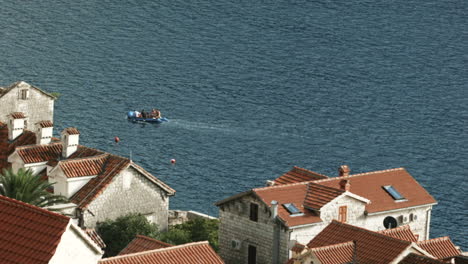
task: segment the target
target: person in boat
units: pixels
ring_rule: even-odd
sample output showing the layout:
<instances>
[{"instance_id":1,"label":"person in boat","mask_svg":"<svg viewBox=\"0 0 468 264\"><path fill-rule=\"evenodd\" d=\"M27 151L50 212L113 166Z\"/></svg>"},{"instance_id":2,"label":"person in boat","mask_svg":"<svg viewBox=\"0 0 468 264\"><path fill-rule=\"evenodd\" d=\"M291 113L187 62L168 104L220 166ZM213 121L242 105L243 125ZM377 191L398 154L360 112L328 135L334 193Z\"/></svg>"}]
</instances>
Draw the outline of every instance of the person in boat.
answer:
<instances>
[{"instance_id":1,"label":"person in boat","mask_svg":"<svg viewBox=\"0 0 468 264\"><path fill-rule=\"evenodd\" d=\"M151 114L153 118L157 119L161 118L161 114L159 110L154 108L153 107L152 112Z\"/></svg>"},{"instance_id":2,"label":"person in boat","mask_svg":"<svg viewBox=\"0 0 468 264\"><path fill-rule=\"evenodd\" d=\"M141 113L135 110L134 109L135 117L139 118L140 116L141 118Z\"/></svg>"},{"instance_id":3,"label":"person in boat","mask_svg":"<svg viewBox=\"0 0 468 264\"><path fill-rule=\"evenodd\" d=\"M142 110L141 112L142 118L146 119L147 117L147 112L146 114L145 110Z\"/></svg>"}]
</instances>

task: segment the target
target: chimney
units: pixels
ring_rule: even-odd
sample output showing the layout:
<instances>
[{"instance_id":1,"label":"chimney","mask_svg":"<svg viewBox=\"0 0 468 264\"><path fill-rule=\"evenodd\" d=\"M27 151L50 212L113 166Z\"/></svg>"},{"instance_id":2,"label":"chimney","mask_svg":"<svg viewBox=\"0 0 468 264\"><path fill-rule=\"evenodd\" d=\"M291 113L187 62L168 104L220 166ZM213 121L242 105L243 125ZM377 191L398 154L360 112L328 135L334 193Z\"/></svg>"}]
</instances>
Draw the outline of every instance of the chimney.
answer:
<instances>
[{"instance_id":1,"label":"chimney","mask_svg":"<svg viewBox=\"0 0 468 264\"><path fill-rule=\"evenodd\" d=\"M37 123L36 124L36 144L48 144L50 143L52 139L53 129L53 123L50 121L41 121Z\"/></svg>"},{"instance_id":2,"label":"chimney","mask_svg":"<svg viewBox=\"0 0 468 264\"><path fill-rule=\"evenodd\" d=\"M70 156L77 150L79 142L79 131L75 128L71 127L63 130L61 134L62 148L62 156L63 158L67 158Z\"/></svg>"},{"instance_id":3,"label":"chimney","mask_svg":"<svg viewBox=\"0 0 468 264\"><path fill-rule=\"evenodd\" d=\"M343 165L338 169L339 173L339 176L349 176L350 170L348 166L347 165Z\"/></svg>"},{"instance_id":4,"label":"chimney","mask_svg":"<svg viewBox=\"0 0 468 264\"><path fill-rule=\"evenodd\" d=\"M340 183L340 187L341 189L346 191L350 191L351 186L350 181L351 180L341 180Z\"/></svg>"},{"instance_id":5,"label":"chimney","mask_svg":"<svg viewBox=\"0 0 468 264\"><path fill-rule=\"evenodd\" d=\"M271 206L272 218L275 219L278 214L278 202L276 200L272 200L271 202Z\"/></svg>"},{"instance_id":6,"label":"chimney","mask_svg":"<svg viewBox=\"0 0 468 264\"><path fill-rule=\"evenodd\" d=\"M8 139L11 141L15 139L20 135L23 133L25 125L25 115L21 112L14 112L9 115L8 134Z\"/></svg>"},{"instance_id":7,"label":"chimney","mask_svg":"<svg viewBox=\"0 0 468 264\"><path fill-rule=\"evenodd\" d=\"M276 185L275 184L275 182L271 180L267 180L266 182L266 186L268 187Z\"/></svg>"}]
</instances>

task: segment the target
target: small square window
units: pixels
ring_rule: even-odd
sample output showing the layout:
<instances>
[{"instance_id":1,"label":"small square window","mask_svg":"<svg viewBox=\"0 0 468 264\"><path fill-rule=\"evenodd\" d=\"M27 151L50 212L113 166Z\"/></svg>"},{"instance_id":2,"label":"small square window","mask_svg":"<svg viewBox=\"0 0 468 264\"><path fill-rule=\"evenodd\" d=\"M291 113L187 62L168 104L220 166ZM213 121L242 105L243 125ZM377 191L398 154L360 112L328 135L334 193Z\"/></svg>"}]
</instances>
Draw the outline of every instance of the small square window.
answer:
<instances>
[{"instance_id":1,"label":"small square window","mask_svg":"<svg viewBox=\"0 0 468 264\"><path fill-rule=\"evenodd\" d=\"M405 200L407 200L391 185L386 185L388 186L383 186L383 189L387 191L392 197L393 199L398 201Z\"/></svg>"}]
</instances>

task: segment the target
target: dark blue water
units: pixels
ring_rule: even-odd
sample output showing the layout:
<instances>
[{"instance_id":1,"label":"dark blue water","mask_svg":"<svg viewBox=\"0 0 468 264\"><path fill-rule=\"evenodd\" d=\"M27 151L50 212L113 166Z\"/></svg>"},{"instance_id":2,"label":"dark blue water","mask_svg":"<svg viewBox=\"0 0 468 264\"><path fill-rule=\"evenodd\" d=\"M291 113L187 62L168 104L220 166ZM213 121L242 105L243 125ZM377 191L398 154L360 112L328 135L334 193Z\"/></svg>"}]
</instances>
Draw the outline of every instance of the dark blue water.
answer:
<instances>
[{"instance_id":1,"label":"dark blue water","mask_svg":"<svg viewBox=\"0 0 468 264\"><path fill-rule=\"evenodd\" d=\"M354 173L398 167L405 167L439 202L433 212L432 237L450 235L456 244L466 247L468 239L467 177L468 61L468 2L463 0L331 1L228 1L183 1L179 0L161 1L27 1L2 1L0 8L0 84L7 85L18 80L24 80L46 90L63 94L56 104L55 124L57 132L67 126L77 126L82 133L81 143L125 156L132 154L132 159L177 190L177 195L171 201L171 208L196 210L217 216L216 201L245 190L259 186L289 170L294 165L336 176L338 165L348 164ZM172 121L165 124L144 126L127 122L124 118L126 110L158 108ZM121 138L119 146L113 143L114 135ZM172 157L177 160L176 166L169 164Z\"/></svg>"}]
</instances>

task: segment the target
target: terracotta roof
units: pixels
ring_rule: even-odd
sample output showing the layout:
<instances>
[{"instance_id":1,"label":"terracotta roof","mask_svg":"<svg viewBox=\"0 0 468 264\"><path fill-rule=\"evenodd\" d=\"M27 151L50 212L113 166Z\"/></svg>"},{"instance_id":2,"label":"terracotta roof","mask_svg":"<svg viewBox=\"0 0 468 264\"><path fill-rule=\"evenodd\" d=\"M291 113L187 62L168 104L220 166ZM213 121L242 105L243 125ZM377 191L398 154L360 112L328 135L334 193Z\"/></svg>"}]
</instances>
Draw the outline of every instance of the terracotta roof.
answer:
<instances>
[{"instance_id":1,"label":"terracotta roof","mask_svg":"<svg viewBox=\"0 0 468 264\"><path fill-rule=\"evenodd\" d=\"M24 119L25 117L24 113L20 112L16 112L9 114L15 119Z\"/></svg>"},{"instance_id":2,"label":"terracotta roof","mask_svg":"<svg viewBox=\"0 0 468 264\"><path fill-rule=\"evenodd\" d=\"M310 248L322 247L352 241L356 241L356 258L358 262L363 264L365 263L382 264L390 263L406 249L411 246L411 242L398 239L384 235L380 233L333 220L333 221L306 245Z\"/></svg>"},{"instance_id":3,"label":"terracotta roof","mask_svg":"<svg viewBox=\"0 0 468 264\"><path fill-rule=\"evenodd\" d=\"M305 169L295 166L288 172L287 172L278 178L274 180L275 184L285 184L301 182L307 181L311 181L315 180L329 178L326 176L318 173Z\"/></svg>"},{"instance_id":4,"label":"terracotta roof","mask_svg":"<svg viewBox=\"0 0 468 264\"><path fill-rule=\"evenodd\" d=\"M49 144L43 145L31 145L19 147L17 149L18 154L25 163L33 163L44 162L49 161L50 162L58 160L61 156L62 150L62 142L54 142ZM103 154L104 152L91 148L79 145L77 149L68 159L82 158L87 157Z\"/></svg>"},{"instance_id":5,"label":"terracotta roof","mask_svg":"<svg viewBox=\"0 0 468 264\"><path fill-rule=\"evenodd\" d=\"M305 247L305 245L299 243L295 243L295 245L291 248L291 252L292 251L296 253L299 253L303 251Z\"/></svg>"},{"instance_id":6,"label":"terracotta roof","mask_svg":"<svg viewBox=\"0 0 468 264\"><path fill-rule=\"evenodd\" d=\"M131 254L125 255L102 259L98 262L101 264L173 264L187 263L198 264L220 264L224 263L223 261L210 246L206 240L202 242L197 242L191 243L170 247L152 250Z\"/></svg>"},{"instance_id":7,"label":"terracotta roof","mask_svg":"<svg viewBox=\"0 0 468 264\"><path fill-rule=\"evenodd\" d=\"M252 192L267 205L271 207L271 201L276 200L278 203L278 216L286 226L295 226L318 222L323 222L319 216L318 213L304 208L303 203L307 193L308 183L303 183L282 185L267 187L253 189ZM293 203L303 215L292 216L282 205L288 203ZM217 203L218 206L221 203Z\"/></svg>"},{"instance_id":8,"label":"terracotta roof","mask_svg":"<svg viewBox=\"0 0 468 264\"><path fill-rule=\"evenodd\" d=\"M338 189L317 184L309 183L307 193L304 202L304 206L311 209L318 210L325 205L345 192L344 190Z\"/></svg>"},{"instance_id":9,"label":"terracotta roof","mask_svg":"<svg viewBox=\"0 0 468 264\"><path fill-rule=\"evenodd\" d=\"M106 247L106 245L102 239L96 231L95 229L89 228L84 230L87 235L102 249Z\"/></svg>"},{"instance_id":10,"label":"terracotta roof","mask_svg":"<svg viewBox=\"0 0 468 264\"><path fill-rule=\"evenodd\" d=\"M53 123L51 121L47 120L43 121L41 121L36 124L40 124L38 125L42 127L42 128L53 127Z\"/></svg>"},{"instance_id":11,"label":"terracotta roof","mask_svg":"<svg viewBox=\"0 0 468 264\"><path fill-rule=\"evenodd\" d=\"M173 246L173 245L142 235L138 235L117 255L123 255L135 253L145 251L163 248L169 247Z\"/></svg>"},{"instance_id":12,"label":"terracotta roof","mask_svg":"<svg viewBox=\"0 0 468 264\"><path fill-rule=\"evenodd\" d=\"M445 263L438 260L433 259L425 256L421 256L413 253L411 253L406 256L402 260L397 263L400 264L445 264Z\"/></svg>"},{"instance_id":13,"label":"terracotta roof","mask_svg":"<svg viewBox=\"0 0 468 264\"><path fill-rule=\"evenodd\" d=\"M69 134L70 135L75 135L80 134L80 133L77 128L71 127L67 128L65 128L64 131L65 132Z\"/></svg>"},{"instance_id":14,"label":"terracotta roof","mask_svg":"<svg viewBox=\"0 0 468 264\"><path fill-rule=\"evenodd\" d=\"M411 230L409 225L404 225L395 228L383 230L378 232L386 235L389 236L403 240L413 242L417 242L417 240L418 240L416 236Z\"/></svg>"},{"instance_id":15,"label":"terracotta roof","mask_svg":"<svg viewBox=\"0 0 468 264\"><path fill-rule=\"evenodd\" d=\"M31 144L35 144L36 140L35 132L34 133L25 129L22 134L18 136L15 140L11 141L8 140L8 128L6 124L0 122L0 172L2 168L8 168L9 164L7 160L9 155L14 151L16 147Z\"/></svg>"},{"instance_id":16,"label":"terracotta roof","mask_svg":"<svg viewBox=\"0 0 468 264\"><path fill-rule=\"evenodd\" d=\"M458 249L456 247L447 235L446 237L442 237L423 241L418 242L417 245L419 246L438 259L444 259L460 255L463 253Z\"/></svg>"},{"instance_id":17,"label":"terracotta roof","mask_svg":"<svg viewBox=\"0 0 468 264\"><path fill-rule=\"evenodd\" d=\"M349 191L355 194L370 200L371 202L365 206L368 213L373 213L404 208L429 204L435 204L436 200L403 168L399 168L387 170L371 172L347 176L337 177L321 180L314 181L314 183L340 189L340 181L345 179L350 180L351 186ZM396 202L382 187L387 185L391 185L407 200Z\"/></svg>"},{"instance_id":18,"label":"terracotta roof","mask_svg":"<svg viewBox=\"0 0 468 264\"><path fill-rule=\"evenodd\" d=\"M0 234L0 255L1 263L10 264L16 263L41 264L48 263L54 254L59 243L62 235L65 231L70 221L68 217L61 215L12 199L0 195Z\"/></svg>"},{"instance_id":19,"label":"terracotta roof","mask_svg":"<svg viewBox=\"0 0 468 264\"><path fill-rule=\"evenodd\" d=\"M64 174L68 178L73 178L87 176L92 176L97 175L101 172L103 165L107 158L109 154L101 154L101 155L82 158L70 159L59 161L57 165L61 168Z\"/></svg>"},{"instance_id":20,"label":"terracotta roof","mask_svg":"<svg viewBox=\"0 0 468 264\"><path fill-rule=\"evenodd\" d=\"M51 160L56 159L61 156L62 148L62 143L51 143L44 145L31 145L19 147L16 150L18 154L24 163L36 163L43 162Z\"/></svg>"},{"instance_id":21,"label":"terracotta roof","mask_svg":"<svg viewBox=\"0 0 468 264\"><path fill-rule=\"evenodd\" d=\"M321 264L333 264L350 263L353 259L353 255L355 247L353 241L331 245L330 246L318 247L311 249L311 251L317 258Z\"/></svg>"}]
</instances>

